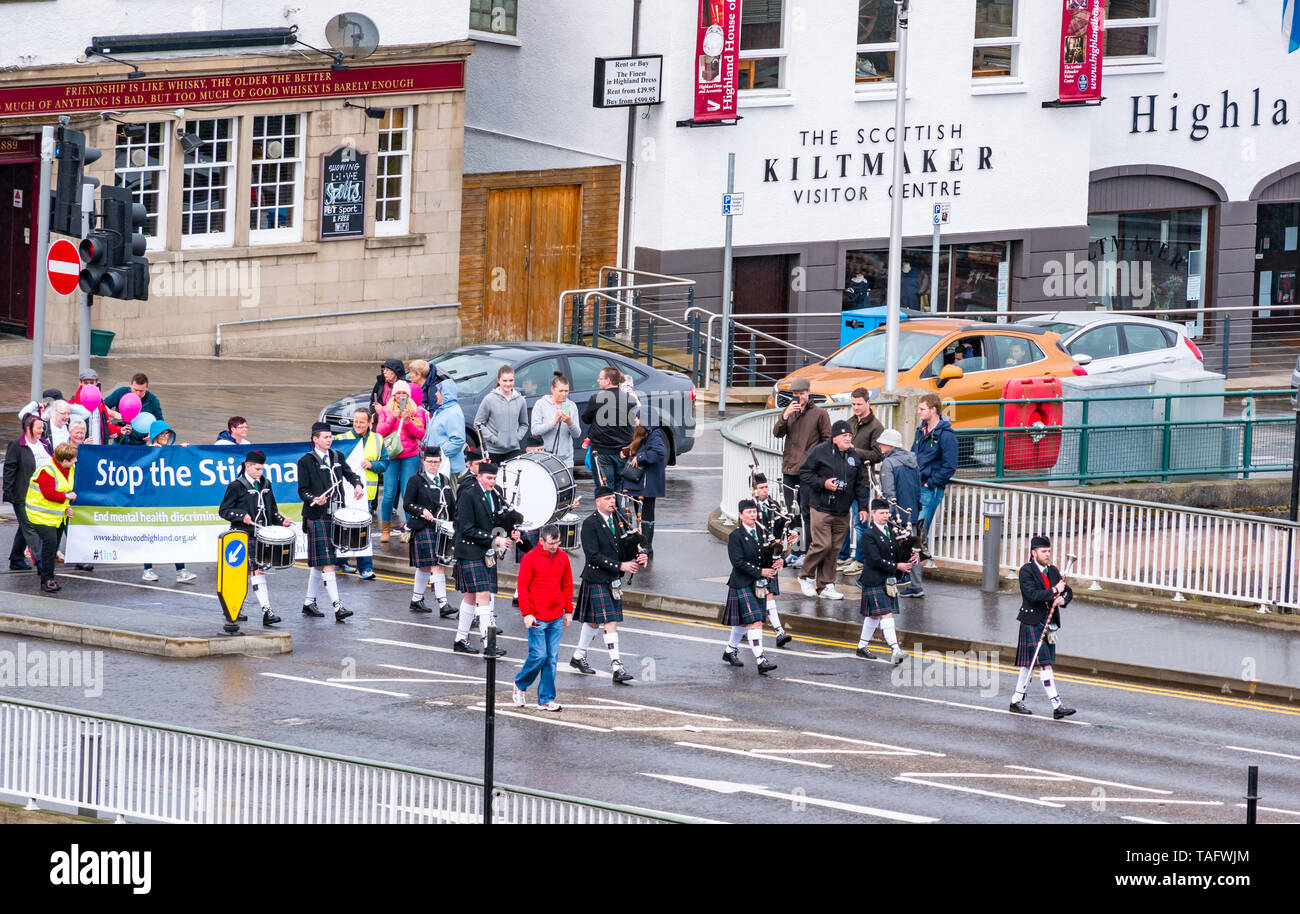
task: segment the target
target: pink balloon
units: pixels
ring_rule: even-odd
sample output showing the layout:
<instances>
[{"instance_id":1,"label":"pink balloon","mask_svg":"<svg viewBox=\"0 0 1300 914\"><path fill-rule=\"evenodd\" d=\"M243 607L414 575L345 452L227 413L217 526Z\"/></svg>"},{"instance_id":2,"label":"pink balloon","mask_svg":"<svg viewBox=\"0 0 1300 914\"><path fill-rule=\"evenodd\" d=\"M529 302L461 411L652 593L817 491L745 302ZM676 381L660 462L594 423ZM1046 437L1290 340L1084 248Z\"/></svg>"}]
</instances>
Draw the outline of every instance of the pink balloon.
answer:
<instances>
[{"instance_id":1,"label":"pink balloon","mask_svg":"<svg viewBox=\"0 0 1300 914\"><path fill-rule=\"evenodd\" d=\"M91 384L83 387L79 394L80 404L92 413L99 407L102 402L102 396L101 392L97 386Z\"/></svg>"},{"instance_id":2,"label":"pink balloon","mask_svg":"<svg viewBox=\"0 0 1300 914\"><path fill-rule=\"evenodd\" d=\"M119 402L118 410L125 421L129 423L141 412L142 406L140 398L133 392L129 392L122 396Z\"/></svg>"}]
</instances>

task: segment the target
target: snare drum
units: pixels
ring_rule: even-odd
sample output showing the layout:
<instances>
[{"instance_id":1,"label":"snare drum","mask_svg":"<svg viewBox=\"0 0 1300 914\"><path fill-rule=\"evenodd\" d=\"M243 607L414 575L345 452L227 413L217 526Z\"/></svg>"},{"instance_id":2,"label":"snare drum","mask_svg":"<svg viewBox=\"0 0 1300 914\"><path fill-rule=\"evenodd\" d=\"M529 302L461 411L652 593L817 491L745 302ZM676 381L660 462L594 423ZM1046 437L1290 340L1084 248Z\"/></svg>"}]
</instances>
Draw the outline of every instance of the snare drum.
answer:
<instances>
[{"instance_id":1,"label":"snare drum","mask_svg":"<svg viewBox=\"0 0 1300 914\"><path fill-rule=\"evenodd\" d=\"M519 526L520 530L531 531L562 516L573 502L577 490L572 468L554 454L539 451L524 454L503 462L496 480L505 493L508 504L512 505L523 515L524 521Z\"/></svg>"},{"instance_id":2,"label":"snare drum","mask_svg":"<svg viewBox=\"0 0 1300 914\"><path fill-rule=\"evenodd\" d=\"M435 528L435 556L438 566L451 567L454 562L454 543L455 535L453 522L445 520L437 520Z\"/></svg>"},{"instance_id":3,"label":"snare drum","mask_svg":"<svg viewBox=\"0 0 1300 914\"><path fill-rule=\"evenodd\" d=\"M335 510L332 516L331 541L336 549L344 551L364 550L369 544L369 538L372 519L368 511L355 508L340 508Z\"/></svg>"},{"instance_id":4,"label":"snare drum","mask_svg":"<svg viewBox=\"0 0 1300 914\"><path fill-rule=\"evenodd\" d=\"M260 568L277 569L292 567L294 559L294 549L296 534L292 527L278 527L262 526L255 528L253 544L253 560Z\"/></svg>"},{"instance_id":5,"label":"snare drum","mask_svg":"<svg viewBox=\"0 0 1300 914\"><path fill-rule=\"evenodd\" d=\"M573 550L579 547L579 533L581 518L576 514L569 513L563 516L557 523L560 531L561 547L566 550Z\"/></svg>"}]
</instances>

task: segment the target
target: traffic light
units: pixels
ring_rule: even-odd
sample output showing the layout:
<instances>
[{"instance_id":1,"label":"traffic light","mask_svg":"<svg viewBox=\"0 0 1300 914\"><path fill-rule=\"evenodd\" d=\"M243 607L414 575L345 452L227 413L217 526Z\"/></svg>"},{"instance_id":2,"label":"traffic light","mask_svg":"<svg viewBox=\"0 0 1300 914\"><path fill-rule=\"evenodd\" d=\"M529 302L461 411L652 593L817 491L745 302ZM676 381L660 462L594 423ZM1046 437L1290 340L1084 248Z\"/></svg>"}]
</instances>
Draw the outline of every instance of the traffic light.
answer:
<instances>
[{"instance_id":1,"label":"traffic light","mask_svg":"<svg viewBox=\"0 0 1300 914\"><path fill-rule=\"evenodd\" d=\"M84 133L60 125L56 130L55 156L58 163L57 177L51 212L51 228L54 232L75 237L82 236L81 213L81 189L84 182L98 187L98 179L83 177L83 166L97 161L101 156L101 149L87 146Z\"/></svg>"},{"instance_id":2,"label":"traffic light","mask_svg":"<svg viewBox=\"0 0 1300 914\"><path fill-rule=\"evenodd\" d=\"M147 240L139 231L148 216L143 205L133 202L132 192L126 187L106 186L100 190L100 227L91 231L78 247L84 266L78 279L82 291L114 298L147 300L149 283L148 262L143 256Z\"/></svg>"}]
</instances>

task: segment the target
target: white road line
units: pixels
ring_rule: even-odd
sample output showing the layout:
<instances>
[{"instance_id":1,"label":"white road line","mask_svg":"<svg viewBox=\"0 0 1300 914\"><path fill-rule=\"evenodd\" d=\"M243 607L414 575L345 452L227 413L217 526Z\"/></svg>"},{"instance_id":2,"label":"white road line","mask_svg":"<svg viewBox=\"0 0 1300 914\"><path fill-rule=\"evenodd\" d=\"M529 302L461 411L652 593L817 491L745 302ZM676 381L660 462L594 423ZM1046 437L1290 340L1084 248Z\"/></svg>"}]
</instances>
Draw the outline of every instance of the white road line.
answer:
<instances>
[{"instance_id":1,"label":"white road line","mask_svg":"<svg viewBox=\"0 0 1300 914\"><path fill-rule=\"evenodd\" d=\"M362 683L429 683L465 685L464 681L457 679L417 678L380 678L358 677L331 677L327 681L333 683L345 683L349 682Z\"/></svg>"},{"instance_id":2,"label":"white road line","mask_svg":"<svg viewBox=\"0 0 1300 914\"><path fill-rule=\"evenodd\" d=\"M71 578L99 582L108 584L133 587L189 596L195 596L215 600L219 599L217 595L205 593L187 585L177 585L188 588L183 590L165 586L122 581L81 574L67 573L60 572L59 577Z\"/></svg>"},{"instance_id":3,"label":"white road line","mask_svg":"<svg viewBox=\"0 0 1300 914\"><path fill-rule=\"evenodd\" d=\"M404 693L387 691L356 686L351 686L338 683L323 681L271 672L263 672L259 675L268 677L298 682L371 693L404 698L410 698L410 694Z\"/></svg>"},{"instance_id":4,"label":"white road line","mask_svg":"<svg viewBox=\"0 0 1300 914\"><path fill-rule=\"evenodd\" d=\"M1069 781L1069 777L1058 777L1038 775L1023 775L996 773L964 773L920 772L902 772L903 777L948 778L1002 779L1019 780L1051 781L1056 782Z\"/></svg>"},{"instance_id":5,"label":"white road line","mask_svg":"<svg viewBox=\"0 0 1300 914\"><path fill-rule=\"evenodd\" d=\"M1300 816L1300 811L1289 810L1259 805L1255 808L1260 811L1266 811L1295 816ZM1243 803L1234 804L1239 808L1246 808L1247 804Z\"/></svg>"},{"instance_id":6,"label":"white road line","mask_svg":"<svg viewBox=\"0 0 1300 914\"><path fill-rule=\"evenodd\" d=\"M1079 782L1139 791L1164 795L1171 795L1172 791L1126 784L1122 783L1083 777L1049 770L1026 766L1008 764L1003 766L1015 770L1020 770L1052 775L1057 775Z\"/></svg>"},{"instance_id":7,"label":"white road line","mask_svg":"<svg viewBox=\"0 0 1300 914\"><path fill-rule=\"evenodd\" d=\"M1162 820L1156 820L1133 816L1120 816L1121 820L1137 823L1146 824L1168 824Z\"/></svg>"},{"instance_id":8,"label":"white road line","mask_svg":"<svg viewBox=\"0 0 1300 914\"><path fill-rule=\"evenodd\" d=\"M799 679L781 677L782 681L797 683L817 687L906 700L910 700L933 704L945 705L958 708L1012 716L1012 712L1006 709L992 708L918 696L895 693ZM1057 722L1043 715L1024 717L1028 720L1045 721L1051 723L1062 723L1091 726L1088 722L1065 719ZM1019 717L1023 715L1013 715Z\"/></svg>"},{"instance_id":9,"label":"white road line","mask_svg":"<svg viewBox=\"0 0 1300 914\"><path fill-rule=\"evenodd\" d=\"M553 712L547 712L541 711L536 714L526 714L521 712L496 709L494 715L511 717L580 729L599 732L611 732L606 728L562 720L555 717ZM470 706L470 709L486 713L486 708L482 705Z\"/></svg>"},{"instance_id":10,"label":"white road line","mask_svg":"<svg viewBox=\"0 0 1300 914\"><path fill-rule=\"evenodd\" d=\"M691 725L683 725L679 726L638 727L616 726L610 729L615 731L626 732L682 732L737 733L777 733L781 731L775 729L745 728L707 727Z\"/></svg>"},{"instance_id":11,"label":"white road line","mask_svg":"<svg viewBox=\"0 0 1300 914\"><path fill-rule=\"evenodd\" d=\"M1030 804L1055 808L1065 808L1063 804L1010 795L968 787L910 777L896 776L894 780L906 783L937 787L943 789L975 794Z\"/></svg>"},{"instance_id":12,"label":"white road line","mask_svg":"<svg viewBox=\"0 0 1300 914\"><path fill-rule=\"evenodd\" d=\"M376 664L381 668L408 672L429 674L439 676L452 677L460 681L476 683L483 683L482 677L478 677L466 674L461 674L452 672L435 670L429 670L389 664Z\"/></svg>"},{"instance_id":13,"label":"white road line","mask_svg":"<svg viewBox=\"0 0 1300 914\"><path fill-rule=\"evenodd\" d=\"M1224 749L1260 754L1294 760L1300 761L1300 756L1282 753L1236 746L1229 746L1225 745L1220 747Z\"/></svg>"},{"instance_id":14,"label":"white road line","mask_svg":"<svg viewBox=\"0 0 1300 914\"><path fill-rule=\"evenodd\" d=\"M639 634L718 646L726 645L726 640L720 637L708 638L669 632L663 632L627 627L620 625L619 631L623 633ZM773 656L787 655L809 657L842 659L854 655L825 652L794 651L786 649L777 649ZM719 629L719 636L726 634L726 629Z\"/></svg>"},{"instance_id":15,"label":"white road line","mask_svg":"<svg viewBox=\"0 0 1300 914\"><path fill-rule=\"evenodd\" d=\"M621 705L625 707L658 712L671 715L688 717L721 722L731 722L731 719L723 716L716 716L651 706L624 701L593 696L592 700L610 704Z\"/></svg>"},{"instance_id":16,"label":"white road line","mask_svg":"<svg viewBox=\"0 0 1300 914\"><path fill-rule=\"evenodd\" d=\"M369 621L374 621L429 629L448 632L457 632L456 626L442 625L417 622L410 620L398 620L379 617L369 617ZM528 637L513 636L498 634L498 640L506 640L524 643L528 642ZM607 648L599 648L593 643L589 651L608 653ZM626 651L620 651L622 656L635 657L642 655Z\"/></svg>"},{"instance_id":17,"label":"white road line","mask_svg":"<svg viewBox=\"0 0 1300 914\"><path fill-rule=\"evenodd\" d=\"M358 642L410 648L417 650L447 654L452 654L473 659L486 660L482 654L472 655L457 652L450 648L446 648L409 642L397 641L387 639L361 638ZM498 657L497 661L522 666L526 661L507 657ZM556 672L566 672L584 676L589 674L584 674L565 666L558 666ZM612 674L598 670L594 674L599 677L612 679Z\"/></svg>"},{"instance_id":18,"label":"white road line","mask_svg":"<svg viewBox=\"0 0 1300 914\"><path fill-rule=\"evenodd\" d=\"M856 739L840 736L803 730L801 734L826 739L851 743L859 745L872 746L903 751L911 754L924 755L935 757L947 757L944 753L915 749L877 742Z\"/></svg>"},{"instance_id":19,"label":"white road line","mask_svg":"<svg viewBox=\"0 0 1300 914\"><path fill-rule=\"evenodd\" d=\"M730 795L746 793L778 800L787 803L797 802L802 804L878 817L893 821L915 824L928 824L940 821L931 817L851 804L770 790L760 785L750 785L640 772L641 775L675 783L693 786Z\"/></svg>"},{"instance_id":20,"label":"white road line","mask_svg":"<svg viewBox=\"0 0 1300 914\"><path fill-rule=\"evenodd\" d=\"M828 748L808 748L806 749L754 749L752 752L762 754L768 753L791 754L833 754L879 756L907 756L911 754L905 751L871 750Z\"/></svg>"},{"instance_id":21,"label":"white road line","mask_svg":"<svg viewBox=\"0 0 1300 914\"><path fill-rule=\"evenodd\" d=\"M757 754L748 750L744 750L700 744L684 741L677 741L675 745L685 747L701 749L745 756L750 758L768 761L777 761L800 765L825 769L830 769L834 767L828 764L785 758L778 756L766 756Z\"/></svg>"},{"instance_id":22,"label":"white road line","mask_svg":"<svg viewBox=\"0 0 1300 914\"><path fill-rule=\"evenodd\" d=\"M1222 801L1211 801L1179 800L1163 798L1133 798L1113 797L1108 795L1104 797L1041 797L1042 800L1066 803L1067 802L1081 802L1105 804L1118 803L1142 803L1164 805L1182 805L1223 806Z\"/></svg>"}]
</instances>

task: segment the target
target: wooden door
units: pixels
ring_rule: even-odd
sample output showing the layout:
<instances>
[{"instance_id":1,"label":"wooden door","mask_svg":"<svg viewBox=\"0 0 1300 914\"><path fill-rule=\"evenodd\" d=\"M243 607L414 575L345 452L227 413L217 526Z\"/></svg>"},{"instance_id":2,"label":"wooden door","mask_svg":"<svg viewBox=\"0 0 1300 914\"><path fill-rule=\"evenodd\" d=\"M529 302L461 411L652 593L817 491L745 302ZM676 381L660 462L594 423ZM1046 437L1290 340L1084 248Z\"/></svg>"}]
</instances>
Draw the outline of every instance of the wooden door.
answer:
<instances>
[{"instance_id":1,"label":"wooden door","mask_svg":"<svg viewBox=\"0 0 1300 914\"><path fill-rule=\"evenodd\" d=\"M488 340L520 340L528 338L528 287L531 222L531 190L527 188L489 190L487 213L487 247L483 280L485 308L484 338Z\"/></svg>"},{"instance_id":2,"label":"wooden door","mask_svg":"<svg viewBox=\"0 0 1300 914\"><path fill-rule=\"evenodd\" d=\"M527 334L528 340L554 340L556 332L559 296L564 290L578 288L581 241L581 185L565 185L559 186L536 187L532 189L532 222L529 269L529 312Z\"/></svg>"},{"instance_id":3,"label":"wooden door","mask_svg":"<svg viewBox=\"0 0 1300 914\"><path fill-rule=\"evenodd\" d=\"M747 318L743 315L770 315L774 313L788 314L796 255L774 255L770 256L738 257L733 260L733 298L732 311L743 324L782 339L790 339L792 335L790 319L768 316ZM792 370L790 350L778 343L758 337L756 350L767 358L766 365L758 364L757 371L772 378L780 379ZM748 361L743 354L732 352L736 360L733 383L738 386L762 386L764 379L751 377L747 371ZM738 331L736 344L747 348L751 338Z\"/></svg>"},{"instance_id":4,"label":"wooden door","mask_svg":"<svg viewBox=\"0 0 1300 914\"><path fill-rule=\"evenodd\" d=\"M33 166L24 164L0 165L0 249L8 255L0 260L0 329L23 331L27 329L31 304L32 280L32 259L34 255L35 227L32 216L35 202L31 197L34 182L32 178Z\"/></svg>"}]
</instances>

